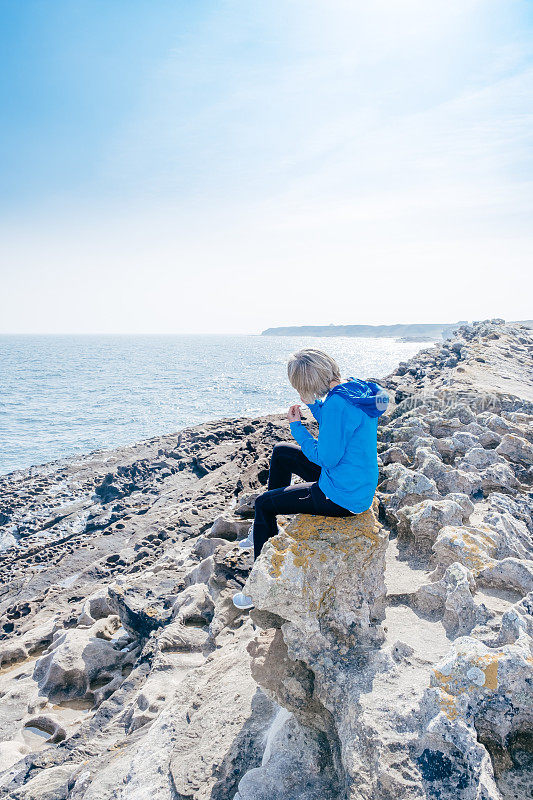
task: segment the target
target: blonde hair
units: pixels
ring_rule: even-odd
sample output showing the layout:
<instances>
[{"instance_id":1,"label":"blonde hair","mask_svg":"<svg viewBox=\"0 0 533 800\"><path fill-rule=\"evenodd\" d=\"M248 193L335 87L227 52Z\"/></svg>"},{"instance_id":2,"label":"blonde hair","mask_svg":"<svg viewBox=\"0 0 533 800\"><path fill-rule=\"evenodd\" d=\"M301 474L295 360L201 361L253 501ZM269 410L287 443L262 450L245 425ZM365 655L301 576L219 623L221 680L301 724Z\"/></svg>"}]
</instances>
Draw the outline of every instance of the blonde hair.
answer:
<instances>
[{"instance_id":1,"label":"blonde hair","mask_svg":"<svg viewBox=\"0 0 533 800\"><path fill-rule=\"evenodd\" d=\"M328 355L322 351L312 348L308 348L295 352L290 356L287 367L289 381L299 394L304 402L311 404L318 398L323 397L330 389L330 383L333 379L340 382L340 371L336 362Z\"/></svg>"}]
</instances>

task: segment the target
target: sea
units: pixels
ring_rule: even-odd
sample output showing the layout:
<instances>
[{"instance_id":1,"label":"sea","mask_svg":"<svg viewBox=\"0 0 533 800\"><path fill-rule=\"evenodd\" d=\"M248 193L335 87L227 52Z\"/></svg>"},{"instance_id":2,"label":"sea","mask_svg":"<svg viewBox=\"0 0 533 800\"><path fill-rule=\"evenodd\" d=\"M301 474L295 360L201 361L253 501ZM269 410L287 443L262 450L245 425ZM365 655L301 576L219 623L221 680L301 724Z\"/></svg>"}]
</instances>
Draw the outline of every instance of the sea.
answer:
<instances>
[{"instance_id":1,"label":"sea","mask_svg":"<svg viewBox=\"0 0 533 800\"><path fill-rule=\"evenodd\" d=\"M300 399L287 379L287 361L290 354L302 348L313 347L327 352L339 363L342 377L382 377L430 343L404 342L390 338L375 338L196 334L170 335L0 336L0 475L61 458L131 444L141 440L170 433L209 420L283 412Z\"/></svg>"}]
</instances>

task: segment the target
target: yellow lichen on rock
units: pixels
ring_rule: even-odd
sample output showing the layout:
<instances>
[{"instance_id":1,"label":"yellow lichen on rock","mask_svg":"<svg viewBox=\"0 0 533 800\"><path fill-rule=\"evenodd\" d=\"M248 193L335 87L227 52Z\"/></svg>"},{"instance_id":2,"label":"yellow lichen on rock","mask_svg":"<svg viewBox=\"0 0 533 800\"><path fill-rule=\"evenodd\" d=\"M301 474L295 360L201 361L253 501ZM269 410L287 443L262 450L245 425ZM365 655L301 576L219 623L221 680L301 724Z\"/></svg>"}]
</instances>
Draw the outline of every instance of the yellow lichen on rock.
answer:
<instances>
[{"instance_id":1,"label":"yellow lichen on rock","mask_svg":"<svg viewBox=\"0 0 533 800\"><path fill-rule=\"evenodd\" d=\"M496 692L498 688L498 681L497 677L498 669L498 661L506 655L503 651L499 651L499 652L483 655L471 662L485 673L485 680L484 687L493 692Z\"/></svg>"},{"instance_id":2,"label":"yellow lichen on rock","mask_svg":"<svg viewBox=\"0 0 533 800\"><path fill-rule=\"evenodd\" d=\"M302 514L297 516L287 527L285 531L270 540L274 551L271 557L271 576L280 578L286 556L290 551L294 566L307 570L311 559L317 556L320 563L325 563L328 559L327 553L323 551L324 545L334 548L336 553L341 552L348 556L355 550L360 551L368 550L368 557L380 543L379 534L381 527L374 513L373 506L360 514L348 517L329 517L320 515Z\"/></svg>"},{"instance_id":3,"label":"yellow lichen on rock","mask_svg":"<svg viewBox=\"0 0 533 800\"><path fill-rule=\"evenodd\" d=\"M496 658L485 666L480 667L485 674L485 685L489 689L494 692L497 690L498 684L497 678L498 664L498 659Z\"/></svg>"},{"instance_id":4,"label":"yellow lichen on rock","mask_svg":"<svg viewBox=\"0 0 533 800\"><path fill-rule=\"evenodd\" d=\"M270 539L265 549L268 554L268 574L277 581L282 581L287 575L287 569L293 574L300 587L300 596L307 612L318 613L321 617L331 611L336 601L335 577L342 563L350 570L349 564L354 561L353 568L356 572L367 568L376 551L383 546L385 536L374 512L375 505L362 513L348 517L329 517L321 515L303 514L297 516L279 533ZM328 565L333 569L328 573Z\"/></svg>"},{"instance_id":5,"label":"yellow lichen on rock","mask_svg":"<svg viewBox=\"0 0 533 800\"><path fill-rule=\"evenodd\" d=\"M447 719L453 720L457 718L458 714L457 706L455 698L447 692L441 688L440 692L439 705L444 714L449 718Z\"/></svg>"},{"instance_id":6,"label":"yellow lichen on rock","mask_svg":"<svg viewBox=\"0 0 533 800\"><path fill-rule=\"evenodd\" d=\"M294 515L277 535L267 540L246 581L243 591L251 596L256 608L277 614L300 629L305 628L314 647L321 646L338 650L338 642L342 640L342 647L359 652L374 646L384 635L381 624L385 614L386 585L384 579L388 532L378 521L375 507L356 515L337 517L310 514Z\"/></svg>"},{"instance_id":7,"label":"yellow lichen on rock","mask_svg":"<svg viewBox=\"0 0 533 800\"><path fill-rule=\"evenodd\" d=\"M270 542L274 550L271 560L271 568L270 573L272 577L280 577L286 553L288 552L290 546L283 547L283 543L285 539L284 535L279 534L276 536L271 538Z\"/></svg>"},{"instance_id":8,"label":"yellow lichen on rock","mask_svg":"<svg viewBox=\"0 0 533 800\"><path fill-rule=\"evenodd\" d=\"M491 566L495 563L491 556L495 551L496 545L494 537L490 535L488 527L486 530L479 528L475 528L475 534L470 533L467 529L458 529L458 532L450 537L450 541L456 543L461 552L461 563L468 567L477 575L484 568Z\"/></svg>"},{"instance_id":9,"label":"yellow lichen on rock","mask_svg":"<svg viewBox=\"0 0 533 800\"><path fill-rule=\"evenodd\" d=\"M456 653L457 660L452 666L446 665L441 669L433 668L433 680L437 685L440 694L439 706L449 719L455 719L459 713L455 697L456 698L466 693L471 696L483 692L496 693L498 689L498 662L507 655L502 651L492 652L476 655L469 649L459 648ZM478 676L482 681L475 680Z\"/></svg>"}]
</instances>

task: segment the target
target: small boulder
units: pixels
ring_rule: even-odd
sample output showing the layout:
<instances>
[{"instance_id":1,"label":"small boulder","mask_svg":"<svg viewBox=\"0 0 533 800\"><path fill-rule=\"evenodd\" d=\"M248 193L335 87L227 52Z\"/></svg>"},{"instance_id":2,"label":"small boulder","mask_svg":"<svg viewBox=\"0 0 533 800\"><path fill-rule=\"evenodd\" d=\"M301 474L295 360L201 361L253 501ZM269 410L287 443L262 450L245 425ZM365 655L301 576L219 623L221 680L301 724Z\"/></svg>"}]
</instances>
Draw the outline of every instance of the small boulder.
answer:
<instances>
[{"instance_id":1,"label":"small boulder","mask_svg":"<svg viewBox=\"0 0 533 800\"><path fill-rule=\"evenodd\" d=\"M205 535L207 538L218 538L227 540L232 542L242 538L246 538L250 527L250 522L243 520L236 520L223 515L218 517Z\"/></svg>"},{"instance_id":2,"label":"small boulder","mask_svg":"<svg viewBox=\"0 0 533 800\"><path fill-rule=\"evenodd\" d=\"M385 597L384 566L388 535L378 522L373 509L351 517L329 517L305 514L295 516L285 530L267 541L246 582L243 591L252 596L256 608L278 614L290 622L294 635L292 647L303 652L334 649L340 651L355 650L383 638L378 623L383 619Z\"/></svg>"},{"instance_id":3,"label":"small boulder","mask_svg":"<svg viewBox=\"0 0 533 800\"><path fill-rule=\"evenodd\" d=\"M479 585L492 587L502 589L511 589L524 595L533 590L533 560L518 559L509 557L496 562L480 570L476 579Z\"/></svg>"},{"instance_id":4,"label":"small boulder","mask_svg":"<svg viewBox=\"0 0 533 800\"><path fill-rule=\"evenodd\" d=\"M511 462L529 465L533 465L533 445L525 439L515 434L505 434L502 439L496 450L499 455L504 456Z\"/></svg>"},{"instance_id":5,"label":"small boulder","mask_svg":"<svg viewBox=\"0 0 533 800\"><path fill-rule=\"evenodd\" d=\"M101 627L97 624L91 628L77 628L56 633L50 649L36 661L33 676L39 686L40 692L53 699L83 698L89 690L91 683L97 679L100 673L115 668L122 662L124 655L115 645L115 643L101 637ZM114 629L118 627L118 618L114 616Z\"/></svg>"},{"instance_id":6,"label":"small boulder","mask_svg":"<svg viewBox=\"0 0 533 800\"><path fill-rule=\"evenodd\" d=\"M462 507L452 500L447 498L440 500L425 500L413 506L404 506L397 511L398 523L398 533L400 537L411 537L416 545L424 549L430 549L435 541L440 530L446 525L461 525L464 521L464 513Z\"/></svg>"}]
</instances>

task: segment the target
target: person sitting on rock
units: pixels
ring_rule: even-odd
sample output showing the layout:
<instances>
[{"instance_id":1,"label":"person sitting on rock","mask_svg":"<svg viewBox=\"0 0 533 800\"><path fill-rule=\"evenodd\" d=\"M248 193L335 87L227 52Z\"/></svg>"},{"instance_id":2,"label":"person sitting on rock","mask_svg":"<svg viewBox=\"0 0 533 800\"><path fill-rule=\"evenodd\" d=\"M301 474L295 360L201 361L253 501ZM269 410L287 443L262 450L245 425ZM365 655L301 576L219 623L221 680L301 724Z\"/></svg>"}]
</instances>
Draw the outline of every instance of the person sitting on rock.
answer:
<instances>
[{"instance_id":1,"label":"person sitting on rock","mask_svg":"<svg viewBox=\"0 0 533 800\"><path fill-rule=\"evenodd\" d=\"M385 412L389 399L387 393L373 381L365 381L351 377L342 382L338 364L328 354L313 348L306 348L290 355L287 368L289 380L319 424L318 439L312 436L302 422L299 404L292 405L287 412L291 433L297 443L287 442L276 444L271 455L267 490L256 498L254 521L247 538L239 542L240 548L254 548L254 561L258 557L266 540L278 533L276 515L305 513L318 515L346 517L366 511L371 505L378 482L377 431L378 418ZM252 598L238 592L233 599L235 605L242 609L253 607ZM306 481L291 485L293 473Z\"/></svg>"}]
</instances>

